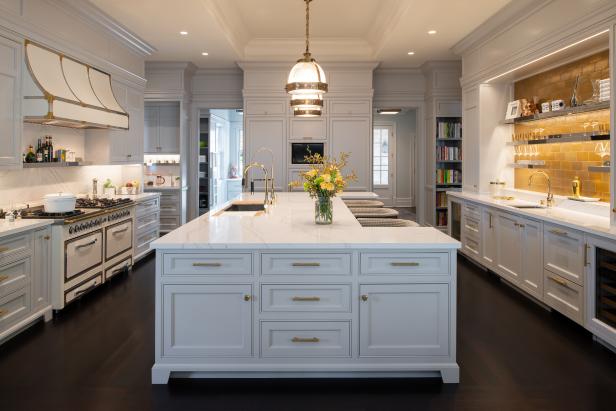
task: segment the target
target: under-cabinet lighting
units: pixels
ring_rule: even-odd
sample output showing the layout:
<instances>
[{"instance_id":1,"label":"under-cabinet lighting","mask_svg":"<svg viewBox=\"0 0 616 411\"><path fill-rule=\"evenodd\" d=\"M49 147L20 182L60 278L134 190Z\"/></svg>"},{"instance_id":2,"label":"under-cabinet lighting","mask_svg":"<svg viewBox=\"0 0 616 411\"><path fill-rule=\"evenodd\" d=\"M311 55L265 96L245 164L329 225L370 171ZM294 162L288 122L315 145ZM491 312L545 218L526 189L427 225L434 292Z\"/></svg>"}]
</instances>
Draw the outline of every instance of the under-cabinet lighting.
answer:
<instances>
[{"instance_id":1,"label":"under-cabinet lighting","mask_svg":"<svg viewBox=\"0 0 616 411\"><path fill-rule=\"evenodd\" d=\"M397 108L389 108L387 109L377 109L377 113L383 115L395 115L400 113L401 111L401 109Z\"/></svg>"},{"instance_id":2,"label":"under-cabinet lighting","mask_svg":"<svg viewBox=\"0 0 616 411\"><path fill-rule=\"evenodd\" d=\"M207 52L202 52L202 54L201 52L202 56L207 56L210 54Z\"/></svg>"},{"instance_id":3,"label":"under-cabinet lighting","mask_svg":"<svg viewBox=\"0 0 616 411\"><path fill-rule=\"evenodd\" d=\"M406 54L410 55L414 55L416 53L414 51L410 51Z\"/></svg>"},{"instance_id":4,"label":"under-cabinet lighting","mask_svg":"<svg viewBox=\"0 0 616 411\"><path fill-rule=\"evenodd\" d=\"M180 31L179 34L183 36L187 36L188 34L188 32L186 31Z\"/></svg>"},{"instance_id":5,"label":"under-cabinet lighting","mask_svg":"<svg viewBox=\"0 0 616 411\"><path fill-rule=\"evenodd\" d=\"M437 31L435 30L430 30L427 32L429 35L433 35L437 33Z\"/></svg>"},{"instance_id":6,"label":"under-cabinet lighting","mask_svg":"<svg viewBox=\"0 0 616 411\"><path fill-rule=\"evenodd\" d=\"M580 44L584 42L592 39L596 37L609 32L609 29L607 29L602 31L583 39L561 48L531 61L512 69L486 80L486 83L488 83L502 77L535 63L552 56L558 53Z\"/></svg>"}]
</instances>

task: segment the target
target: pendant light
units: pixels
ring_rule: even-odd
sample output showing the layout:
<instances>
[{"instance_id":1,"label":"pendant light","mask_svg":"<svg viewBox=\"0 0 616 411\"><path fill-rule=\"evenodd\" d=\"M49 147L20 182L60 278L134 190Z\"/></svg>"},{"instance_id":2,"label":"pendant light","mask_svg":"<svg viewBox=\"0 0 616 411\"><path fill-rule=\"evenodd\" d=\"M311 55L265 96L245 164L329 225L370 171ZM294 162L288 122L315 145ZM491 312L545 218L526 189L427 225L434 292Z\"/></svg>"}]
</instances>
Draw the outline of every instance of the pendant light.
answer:
<instances>
[{"instance_id":1,"label":"pendant light","mask_svg":"<svg viewBox=\"0 0 616 411\"><path fill-rule=\"evenodd\" d=\"M295 116L302 117L317 117L321 115L323 104L323 96L328 90L325 74L321 67L311 55L309 48L309 5L312 0L304 0L306 4L306 47L303 58L299 59L290 71L286 88L287 93L291 95L291 105Z\"/></svg>"}]
</instances>

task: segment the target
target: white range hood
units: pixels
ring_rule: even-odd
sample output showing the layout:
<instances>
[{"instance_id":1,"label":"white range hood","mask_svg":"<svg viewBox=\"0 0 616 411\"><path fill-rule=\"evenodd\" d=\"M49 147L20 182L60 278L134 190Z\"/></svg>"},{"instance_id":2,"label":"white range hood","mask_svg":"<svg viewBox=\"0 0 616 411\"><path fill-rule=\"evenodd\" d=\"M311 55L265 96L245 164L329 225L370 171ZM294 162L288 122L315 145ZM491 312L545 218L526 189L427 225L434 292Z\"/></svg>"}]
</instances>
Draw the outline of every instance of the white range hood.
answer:
<instances>
[{"instance_id":1,"label":"white range hood","mask_svg":"<svg viewBox=\"0 0 616 411\"><path fill-rule=\"evenodd\" d=\"M26 56L26 66L31 76L25 75L23 112L25 122L85 129L129 129L129 115L120 105L113 94L110 75L97 69L52 50L27 40L25 44Z\"/></svg>"}]
</instances>

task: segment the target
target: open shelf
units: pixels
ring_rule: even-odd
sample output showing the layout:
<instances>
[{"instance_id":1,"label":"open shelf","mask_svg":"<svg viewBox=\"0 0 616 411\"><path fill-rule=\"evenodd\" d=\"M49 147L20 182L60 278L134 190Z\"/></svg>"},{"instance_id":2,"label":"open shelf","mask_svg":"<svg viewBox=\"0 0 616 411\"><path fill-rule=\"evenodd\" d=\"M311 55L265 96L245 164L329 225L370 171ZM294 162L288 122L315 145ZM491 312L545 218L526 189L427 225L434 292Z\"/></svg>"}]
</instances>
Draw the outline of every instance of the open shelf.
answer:
<instances>
[{"instance_id":1,"label":"open shelf","mask_svg":"<svg viewBox=\"0 0 616 411\"><path fill-rule=\"evenodd\" d=\"M610 173L610 166L589 166L588 169L589 172Z\"/></svg>"},{"instance_id":2,"label":"open shelf","mask_svg":"<svg viewBox=\"0 0 616 411\"><path fill-rule=\"evenodd\" d=\"M39 163L23 163L23 168L44 168L65 167L75 167L89 165L85 163L75 162L41 162Z\"/></svg>"},{"instance_id":3,"label":"open shelf","mask_svg":"<svg viewBox=\"0 0 616 411\"><path fill-rule=\"evenodd\" d=\"M521 117L511 120L505 120L505 124L513 124L524 123L572 115L592 112L595 111L606 110L610 108L610 102L607 101L602 102L573 107L557 111L552 111L544 113L538 113L531 116Z\"/></svg>"},{"instance_id":4,"label":"open shelf","mask_svg":"<svg viewBox=\"0 0 616 411\"><path fill-rule=\"evenodd\" d=\"M534 161L529 163L518 163L520 162L508 164L509 167L521 169L538 169L547 168L545 161L539 160L538 161Z\"/></svg>"},{"instance_id":5,"label":"open shelf","mask_svg":"<svg viewBox=\"0 0 616 411\"><path fill-rule=\"evenodd\" d=\"M610 140L610 135L608 134L590 135L586 133L572 133L570 134L562 134L552 135L546 136L546 138L534 140L514 141L507 142L507 145L511 146L528 145L548 144L561 143L579 142L596 141L603 141Z\"/></svg>"}]
</instances>

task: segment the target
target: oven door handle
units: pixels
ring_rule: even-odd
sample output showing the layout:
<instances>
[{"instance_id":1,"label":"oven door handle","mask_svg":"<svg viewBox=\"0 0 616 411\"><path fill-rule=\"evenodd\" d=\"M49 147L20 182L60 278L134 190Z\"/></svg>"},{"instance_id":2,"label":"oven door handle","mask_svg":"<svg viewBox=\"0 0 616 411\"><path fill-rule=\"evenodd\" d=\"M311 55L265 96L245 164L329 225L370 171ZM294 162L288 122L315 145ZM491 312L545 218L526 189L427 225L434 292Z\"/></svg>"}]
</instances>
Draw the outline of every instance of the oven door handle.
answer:
<instances>
[{"instance_id":1,"label":"oven door handle","mask_svg":"<svg viewBox=\"0 0 616 411\"><path fill-rule=\"evenodd\" d=\"M78 290L75 292L75 296L78 296L88 292L94 289L95 288L99 285L97 282L94 282L93 284L84 289Z\"/></svg>"},{"instance_id":2,"label":"oven door handle","mask_svg":"<svg viewBox=\"0 0 616 411\"><path fill-rule=\"evenodd\" d=\"M84 244L78 245L74 248L79 249L87 247L94 245L97 241L97 239L95 239L92 241Z\"/></svg>"},{"instance_id":3,"label":"oven door handle","mask_svg":"<svg viewBox=\"0 0 616 411\"><path fill-rule=\"evenodd\" d=\"M116 235L127 231L128 229L128 227L125 227L125 228L117 230L112 232L112 235Z\"/></svg>"}]
</instances>

